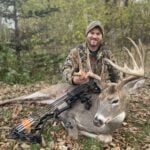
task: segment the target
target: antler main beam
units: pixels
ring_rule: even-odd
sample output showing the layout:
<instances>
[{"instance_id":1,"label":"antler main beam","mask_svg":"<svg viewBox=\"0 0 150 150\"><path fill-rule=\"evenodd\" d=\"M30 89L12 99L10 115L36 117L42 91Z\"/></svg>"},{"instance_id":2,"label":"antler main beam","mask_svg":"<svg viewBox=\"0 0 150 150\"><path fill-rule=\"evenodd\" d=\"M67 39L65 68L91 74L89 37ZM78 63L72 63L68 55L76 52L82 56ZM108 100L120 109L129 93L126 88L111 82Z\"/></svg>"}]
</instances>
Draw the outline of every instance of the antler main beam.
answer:
<instances>
[{"instance_id":1,"label":"antler main beam","mask_svg":"<svg viewBox=\"0 0 150 150\"><path fill-rule=\"evenodd\" d=\"M140 60L140 64L139 66L135 59L133 55L129 50L128 48L124 47L124 48L127 52L131 59L133 64L133 68L129 68L126 63L124 63L124 67L118 66L118 65L114 63L110 60L106 58L104 60L108 63L112 65L113 67L122 72L127 74L136 76L143 77L144 75L144 59L145 55L144 50L143 50L141 41L139 39L139 46L130 38L127 39L133 44L133 45Z\"/></svg>"}]
</instances>

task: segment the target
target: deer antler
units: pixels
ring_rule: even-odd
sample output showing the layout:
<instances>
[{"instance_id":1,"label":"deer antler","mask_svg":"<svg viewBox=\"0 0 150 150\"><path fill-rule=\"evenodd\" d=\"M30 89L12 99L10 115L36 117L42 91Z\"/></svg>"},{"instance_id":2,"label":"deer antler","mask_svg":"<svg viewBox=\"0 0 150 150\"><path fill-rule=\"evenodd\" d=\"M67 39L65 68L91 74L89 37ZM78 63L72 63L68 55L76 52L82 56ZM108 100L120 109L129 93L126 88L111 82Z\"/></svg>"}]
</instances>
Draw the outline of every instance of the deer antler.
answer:
<instances>
[{"instance_id":1,"label":"deer antler","mask_svg":"<svg viewBox=\"0 0 150 150\"><path fill-rule=\"evenodd\" d=\"M87 60L88 72L86 73L87 77L91 77L100 81L101 81L101 77L94 73L93 73L90 62L89 54L89 50L87 50ZM82 75L83 72L85 72L83 67L82 64L81 59L78 51L79 65L79 72L78 73L74 73L74 75L78 76Z\"/></svg>"},{"instance_id":2,"label":"deer antler","mask_svg":"<svg viewBox=\"0 0 150 150\"><path fill-rule=\"evenodd\" d=\"M137 54L138 54L140 61L140 67L137 63L133 55L129 50L128 48L124 47L124 48L127 52L131 59L133 63L133 68L129 68L126 63L124 63L124 67L121 67L114 63L110 60L106 58L104 60L110 64L115 68L120 71L130 75L138 76L139 77L143 77L144 75L144 56L145 58L144 54L145 56L144 50L143 50L141 41L139 39L139 46L130 38L128 38L131 43L132 43L135 48Z\"/></svg>"}]
</instances>

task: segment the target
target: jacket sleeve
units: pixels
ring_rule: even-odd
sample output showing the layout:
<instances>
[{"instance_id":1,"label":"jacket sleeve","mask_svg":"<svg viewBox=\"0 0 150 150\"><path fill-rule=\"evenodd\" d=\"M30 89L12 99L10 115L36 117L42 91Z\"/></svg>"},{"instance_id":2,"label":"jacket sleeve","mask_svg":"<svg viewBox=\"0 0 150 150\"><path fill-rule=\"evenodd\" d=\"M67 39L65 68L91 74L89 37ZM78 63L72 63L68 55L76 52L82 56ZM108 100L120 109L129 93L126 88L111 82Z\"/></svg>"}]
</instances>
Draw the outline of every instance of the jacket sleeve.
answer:
<instances>
[{"instance_id":1,"label":"jacket sleeve","mask_svg":"<svg viewBox=\"0 0 150 150\"><path fill-rule=\"evenodd\" d=\"M75 84L72 82L73 77L73 73L76 72L80 71L79 70L78 59L78 54L77 49L72 49L68 55L65 61L63 69L63 76L66 81L71 84Z\"/></svg>"},{"instance_id":2,"label":"jacket sleeve","mask_svg":"<svg viewBox=\"0 0 150 150\"><path fill-rule=\"evenodd\" d=\"M120 78L120 72L112 66L111 65L107 63L106 66L107 64L108 74L109 72L109 77L111 82L118 82ZM114 56L110 50L106 50L105 57L111 60L112 62L116 63L116 60Z\"/></svg>"}]
</instances>

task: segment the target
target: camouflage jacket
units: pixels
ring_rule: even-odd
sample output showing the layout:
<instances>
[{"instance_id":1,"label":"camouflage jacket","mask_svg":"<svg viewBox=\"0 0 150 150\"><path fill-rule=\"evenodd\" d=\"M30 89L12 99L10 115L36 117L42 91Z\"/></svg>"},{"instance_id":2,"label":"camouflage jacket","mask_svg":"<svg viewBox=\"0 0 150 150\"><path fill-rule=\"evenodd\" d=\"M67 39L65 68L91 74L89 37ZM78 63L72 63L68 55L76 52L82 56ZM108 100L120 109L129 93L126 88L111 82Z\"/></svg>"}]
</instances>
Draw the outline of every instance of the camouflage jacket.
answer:
<instances>
[{"instance_id":1,"label":"camouflage jacket","mask_svg":"<svg viewBox=\"0 0 150 150\"><path fill-rule=\"evenodd\" d=\"M103 62L103 58L107 58L115 62L115 59L110 50L106 49L104 45L100 46L100 47L96 53L95 54L90 52L86 45L86 43L84 43L71 50L64 64L63 71L63 75L66 81L70 83L71 84L73 84L72 80L74 73L79 71L79 58L78 58L80 55L82 65L85 71L88 71L87 60L87 51L89 51L90 56L90 60L92 71L100 76L101 76L102 72L102 65L104 61ZM103 72L106 80L110 80L112 82L116 82L119 80L120 76L118 71L110 65L105 63L104 62L104 67Z\"/></svg>"}]
</instances>

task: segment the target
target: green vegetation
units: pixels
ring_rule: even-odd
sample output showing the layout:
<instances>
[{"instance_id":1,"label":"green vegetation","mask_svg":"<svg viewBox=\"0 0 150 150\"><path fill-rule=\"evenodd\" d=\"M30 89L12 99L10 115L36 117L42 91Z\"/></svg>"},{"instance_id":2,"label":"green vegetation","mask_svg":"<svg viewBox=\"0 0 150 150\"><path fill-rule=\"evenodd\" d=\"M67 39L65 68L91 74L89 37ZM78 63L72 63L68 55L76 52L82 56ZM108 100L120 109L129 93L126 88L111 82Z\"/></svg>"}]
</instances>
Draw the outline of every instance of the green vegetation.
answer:
<instances>
[{"instance_id":1,"label":"green vegetation","mask_svg":"<svg viewBox=\"0 0 150 150\"><path fill-rule=\"evenodd\" d=\"M102 150L102 144L97 140L91 138L87 138L84 137L80 138L80 142L79 140L80 144L84 145L83 146L83 149L86 150L90 150L88 149L95 150Z\"/></svg>"}]
</instances>

